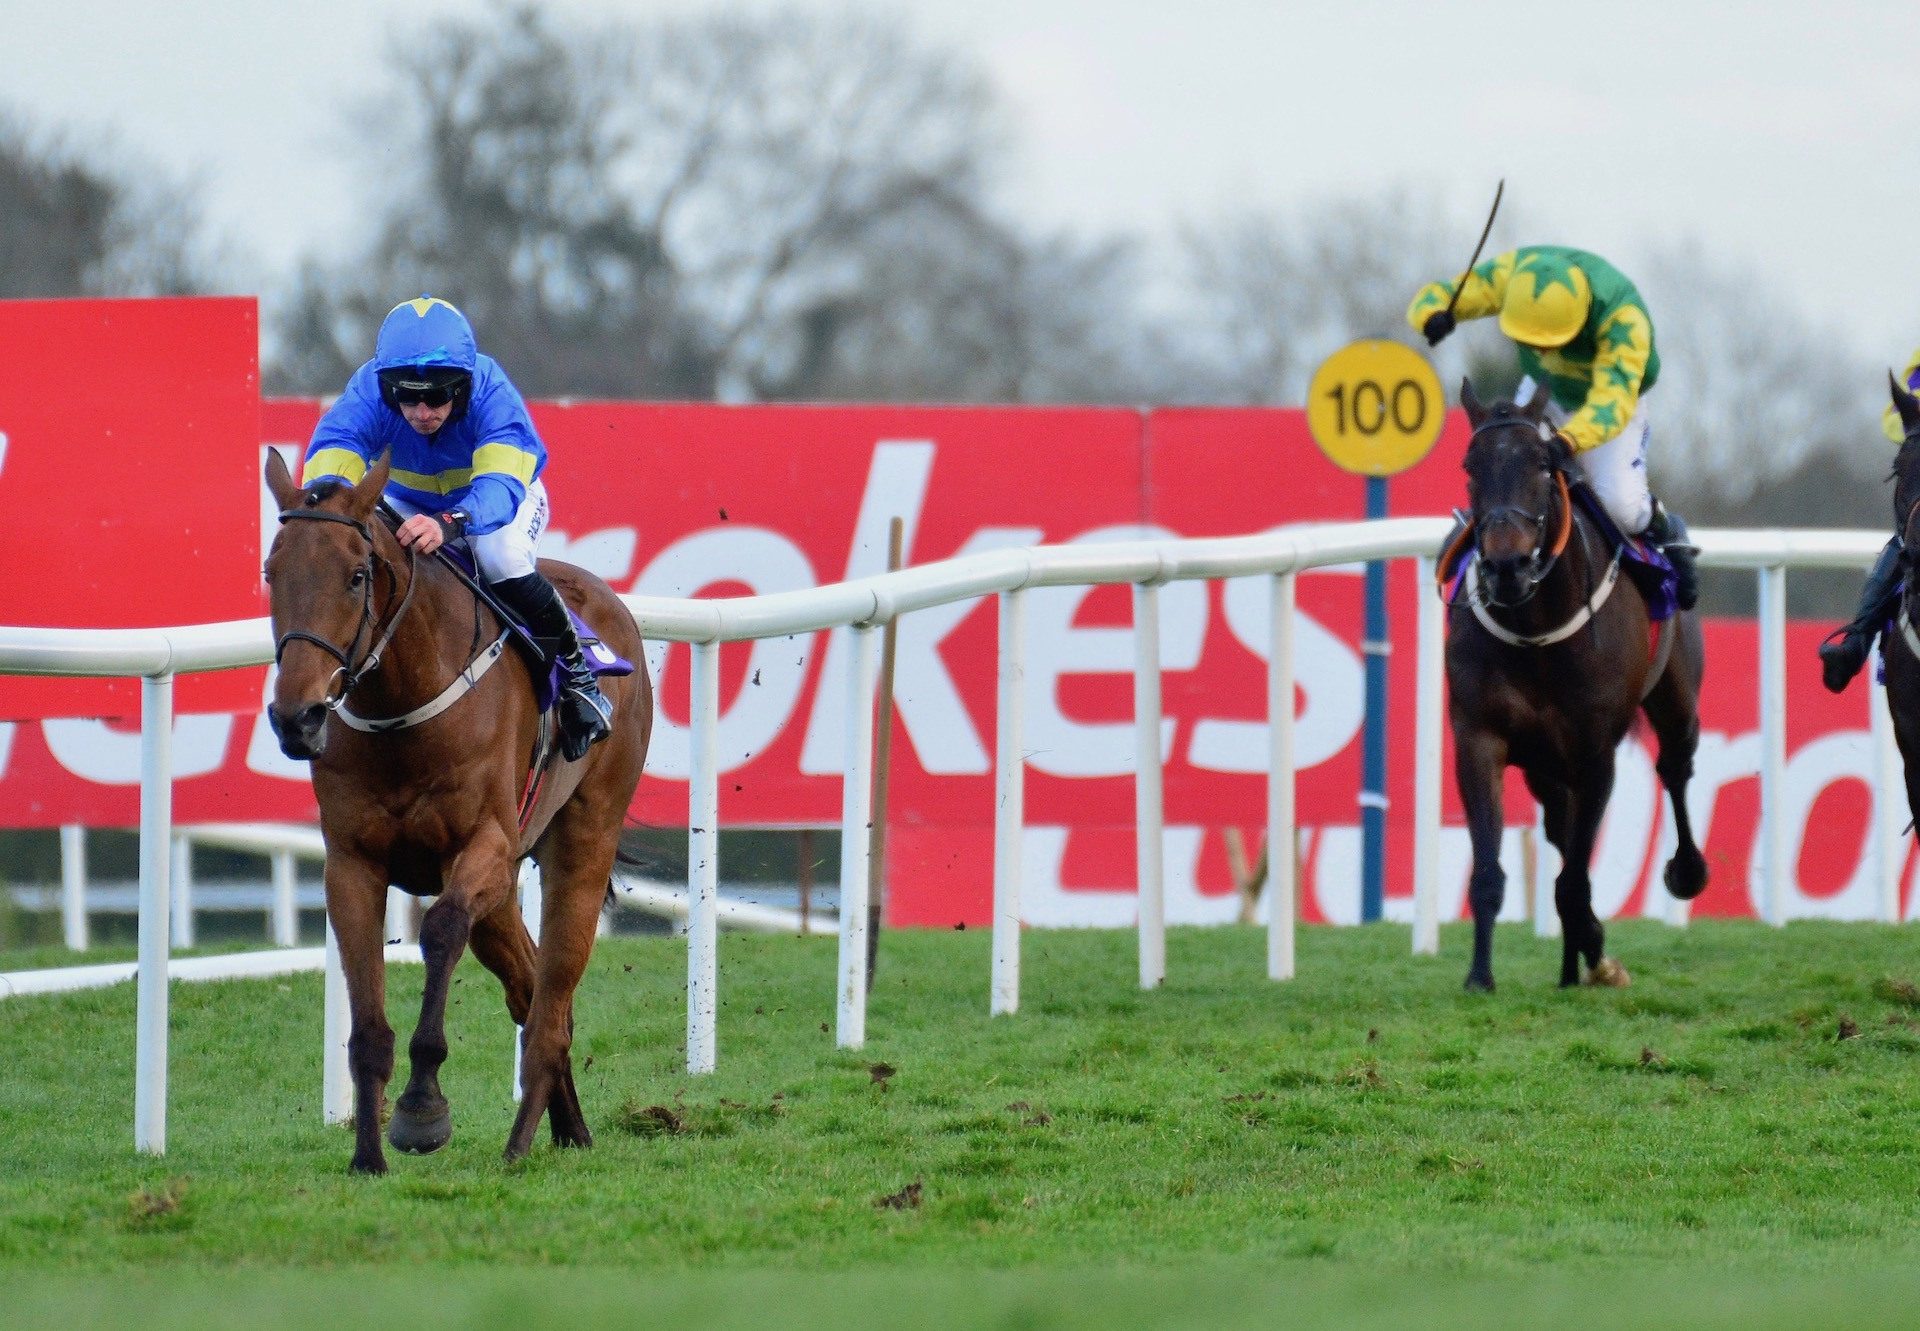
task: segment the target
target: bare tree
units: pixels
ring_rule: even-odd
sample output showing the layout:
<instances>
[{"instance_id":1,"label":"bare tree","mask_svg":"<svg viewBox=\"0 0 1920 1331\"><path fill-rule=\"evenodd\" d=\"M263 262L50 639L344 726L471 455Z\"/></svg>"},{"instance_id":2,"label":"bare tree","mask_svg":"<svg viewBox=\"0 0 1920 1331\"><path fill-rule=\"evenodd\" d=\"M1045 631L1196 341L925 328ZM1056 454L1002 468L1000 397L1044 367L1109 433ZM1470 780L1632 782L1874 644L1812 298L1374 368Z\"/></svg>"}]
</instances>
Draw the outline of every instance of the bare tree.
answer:
<instances>
[{"instance_id":1,"label":"bare tree","mask_svg":"<svg viewBox=\"0 0 1920 1331\"><path fill-rule=\"evenodd\" d=\"M202 236L198 214L188 189L158 181L154 171L122 162L120 153L104 146L85 150L58 136L37 132L16 116L0 113L0 298L184 294L208 289L214 259Z\"/></svg>"},{"instance_id":2,"label":"bare tree","mask_svg":"<svg viewBox=\"0 0 1920 1331\"><path fill-rule=\"evenodd\" d=\"M1027 400L1136 395L1126 307L1133 298L1127 245L1035 238L992 208L989 188L1007 136L995 94L978 69L874 16L785 13L702 18L564 35L533 9L514 9L487 23L445 26L424 54L413 44L383 132L383 175L409 188L391 196L370 255L341 269L305 268L282 320L277 386L332 387L363 355L373 324L393 301L430 286L469 308L487 345L531 392L760 399Z\"/></svg>"},{"instance_id":3,"label":"bare tree","mask_svg":"<svg viewBox=\"0 0 1920 1331\"><path fill-rule=\"evenodd\" d=\"M1178 241L1189 304L1175 322L1186 327L1184 350L1191 367L1192 397L1198 400L1279 404L1299 403L1315 365L1338 347L1358 337L1410 338L1403 312L1421 284L1456 273L1473 232L1469 224L1452 219L1437 205L1397 192L1381 196L1343 198L1309 205L1289 213L1253 210L1183 227ZM1473 354L1475 375L1506 389L1515 378L1498 357L1464 345L1444 347L1439 358L1447 378Z\"/></svg>"}]
</instances>

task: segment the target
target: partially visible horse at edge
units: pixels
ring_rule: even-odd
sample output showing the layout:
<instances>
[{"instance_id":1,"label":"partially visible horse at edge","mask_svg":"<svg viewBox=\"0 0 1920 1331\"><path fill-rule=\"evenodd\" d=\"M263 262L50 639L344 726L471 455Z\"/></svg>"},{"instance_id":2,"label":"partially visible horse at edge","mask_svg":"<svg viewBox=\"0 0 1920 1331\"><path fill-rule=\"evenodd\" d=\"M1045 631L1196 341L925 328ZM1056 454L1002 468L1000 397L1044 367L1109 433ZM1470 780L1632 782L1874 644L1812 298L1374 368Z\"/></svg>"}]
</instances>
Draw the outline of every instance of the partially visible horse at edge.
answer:
<instances>
[{"instance_id":1,"label":"partially visible horse at edge","mask_svg":"<svg viewBox=\"0 0 1920 1331\"><path fill-rule=\"evenodd\" d=\"M1920 811L1920 516L1920 401L1890 376L1890 391L1905 434L1893 466L1895 529L1901 540L1902 581L1895 622L1881 639L1887 700L1902 758L1910 811Z\"/></svg>"},{"instance_id":2,"label":"partially visible horse at edge","mask_svg":"<svg viewBox=\"0 0 1920 1331\"><path fill-rule=\"evenodd\" d=\"M1473 544L1449 618L1445 659L1457 781L1471 834L1473 865L1469 888L1475 940L1466 988L1492 991L1491 946L1506 883L1501 863L1504 770L1517 765L1542 810L1546 836L1563 858L1554 893L1563 939L1561 986L1579 982L1578 958L1587 962L1587 982L1623 986L1629 979L1624 967L1604 953L1604 931L1591 906L1590 862L1614 778L1615 752L1638 713L1644 713L1659 741L1656 770L1671 802L1678 845L1664 872L1665 886L1679 899L1693 899L1707 886L1708 867L1693 838L1685 797L1698 739L1697 706L1703 671L1702 635L1695 615L1679 610L1656 634L1646 601L1622 569L1596 521L1572 497L1583 481L1570 450L1545 432L1545 388L1524 407L1506 402L1484 407L1466 381L1460 397L1474 431L1465 456L1470 503L1469 526L1459 541Z\"/></svg>"},{"instance_id":3,"label":"partially visible horse at edge","mask_svg":"<svg viewBox=\"0 0 1920 1331\"><path fill-rule=\"evenodd\" d=\"M419 1023L409 1046L412 1075L392 1111L390 1141L404 1153L431 1153L451 1139L451 1111L437 1080L448 1049L444 1023L452 972L466 947L501 980L509 1014L522 1029L522 1100L504 1150L509 1161L527 1154L544 1113L557 1146L591 1146L570 1063L574 992L589 959L626 815L642 770L654 709L638 628L603 580L565 563L541 561L562 596L636 672L602 681L614 705L613 735L570 764L544 743L531 671L508 661L504 625L445 564L404 551L377 511L389 468L383 457L357 485L297 486L277 453L270 453L265 474L282 522L265 564L279 671L267 714L287 756L309 760L326 845L325 894L349 989L356 1173L385 1173L379 1118L394 1063L394 1034L385 1014L383 933L388 885L436 899L423 916L419 938L426 971ZM537 950L522 920L515 890L517 865L532 854L544 875L541 941ZM358 728L421 714L426 718L402 728Z\"/></svg>"}]
</instances>

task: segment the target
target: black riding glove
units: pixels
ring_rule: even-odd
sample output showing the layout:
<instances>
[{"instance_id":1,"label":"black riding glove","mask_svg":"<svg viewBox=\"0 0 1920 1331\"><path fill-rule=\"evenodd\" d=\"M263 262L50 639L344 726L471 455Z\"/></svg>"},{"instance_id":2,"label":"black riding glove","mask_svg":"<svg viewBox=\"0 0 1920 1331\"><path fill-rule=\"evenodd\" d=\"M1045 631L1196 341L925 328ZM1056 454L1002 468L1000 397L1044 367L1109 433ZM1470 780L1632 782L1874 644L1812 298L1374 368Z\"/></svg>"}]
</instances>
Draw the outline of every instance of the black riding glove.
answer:
<instances>
[{"instance_id":1,"label":"black riding glove","mask_svg":"<svg viewBox=\"0 0 1920 1331\"><path fill-rule=\"evenodd\" d=\"M1442 341L1456 328L1457 320L1451 311L1443 309L1432 313L1422 324L1422 331L1430 347L1436 346Z\"/></svg>"},{"instance_id":2,"label":"black riding glove","mask_svg":"<svg viewBox=\"0 0 1920 1331\"><path fill-rule=\"evenodd\" d=\"M463 510L457 508L431 515L441 528L443 543L452 543L464 534L470 516Z\"/></svg>"}]
</instances>

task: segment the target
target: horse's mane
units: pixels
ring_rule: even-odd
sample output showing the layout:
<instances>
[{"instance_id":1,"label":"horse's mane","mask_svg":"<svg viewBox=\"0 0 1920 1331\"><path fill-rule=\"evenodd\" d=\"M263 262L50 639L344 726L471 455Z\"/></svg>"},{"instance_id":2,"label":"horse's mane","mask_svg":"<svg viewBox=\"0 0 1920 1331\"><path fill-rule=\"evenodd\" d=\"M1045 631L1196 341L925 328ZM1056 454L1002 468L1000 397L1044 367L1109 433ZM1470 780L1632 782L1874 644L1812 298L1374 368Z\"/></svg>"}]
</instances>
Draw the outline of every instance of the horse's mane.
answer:
<instances>
[{"instance_id":1,"label":"horse's mane","mask_svg":"<svg viewBox=\"0 0 1920 1331\"><path fill-rule=\"evenodd\" d=\"M1913 505L1920 500L1920 431L1909 435L1899 447L1888 477L1894 482L1893 517L1896 531L1902 531L1906 524L1908 513Z\"/></svg>"}]
</instances>

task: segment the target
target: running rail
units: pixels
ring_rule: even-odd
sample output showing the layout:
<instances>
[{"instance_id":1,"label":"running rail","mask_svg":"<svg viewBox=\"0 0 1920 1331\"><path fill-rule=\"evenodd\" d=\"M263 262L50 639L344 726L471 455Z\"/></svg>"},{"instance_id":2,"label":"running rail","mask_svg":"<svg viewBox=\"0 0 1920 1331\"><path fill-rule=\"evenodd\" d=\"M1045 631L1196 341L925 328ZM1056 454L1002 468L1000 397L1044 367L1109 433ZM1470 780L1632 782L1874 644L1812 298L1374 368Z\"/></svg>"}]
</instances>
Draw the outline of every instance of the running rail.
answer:
<instances>
[{"instance_id":1,"label":"running rail","mask_svg":"<svg viewBox=\"0 0 1920 1331\"><path fill-rule=\"evenodd\" d=\"M763 596L698 600L625 596L644 638L692 644L687 1068L695 1074L714 1068L717 998L718 644L819 630L848 630L844 826L863 828L869 813L875 628L919 609L992 595L1000 598L993 937L989 1006L993 1014L1017 1012L1020 986L1020 835L1024 820L1021 752L1025 593L1033 587L1131 584L1135 618L1140 980L1149 989L1164 977L1163 834L1158 743L1160 698L1157 640L1158 588L1167 581L1262 576L1272 579L1267 683L1271 734L1266 836L1269 847L1294 844L1293 629L1296 575L1308 569L1378 559L1416 558L1424 587L1448 521L1440 517L1299 526L1243 537L1038 547L990 552L827 586ZM0 626L0 674L142 678L141 914L136 1064L135 1146L144 1153L165 1151L172 679L182 673L266 664L272 658L269 622L262 618L181 628L101 631ZM1719 529L1696 532L1704 567L1755 569L1759 584L1761 769L1765 918L1783 924L1786 831L1780 811L1785 742L1785 573L1788 568L1865 569L1884 544L1885 534L1866 531ZM1414 951L1437 953L1444 615L1436 597L1422 594L1417 626ZM866 839L852 835L842 861L836 1040L857 1049L865 1036ZM1876 687L1872 711L1877 763L1875 839L1883 918L1896 914L1904 822L1894 808L1899 772L1883 692ZM1267 973L1275 980L1294 974L1295 886L1291 855L1269 856ZM328 1085L336 1087L336 1043L328 1039Z\"/></svg>"}]
</instances>

